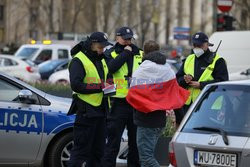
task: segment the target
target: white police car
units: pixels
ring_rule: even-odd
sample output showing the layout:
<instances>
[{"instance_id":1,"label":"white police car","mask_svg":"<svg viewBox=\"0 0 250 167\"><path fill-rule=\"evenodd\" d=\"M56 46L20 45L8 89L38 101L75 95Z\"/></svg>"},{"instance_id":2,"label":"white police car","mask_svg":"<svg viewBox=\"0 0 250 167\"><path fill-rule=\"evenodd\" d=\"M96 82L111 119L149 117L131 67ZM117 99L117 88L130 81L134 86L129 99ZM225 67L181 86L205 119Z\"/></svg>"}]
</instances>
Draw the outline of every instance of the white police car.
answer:
<instances>
[{"instance_id":1,"label":"white police car","mask_svg":"<svg viewBox=\"0 0 250 167\"><path fill-rule=\"evenodd\" d=\"M0 166L16 165L29 166L40 166L42 163L45 166L57 167L57 166L61 167L65 166L70 157L69 151L72 147L73 143L72 141L73 137L73 125L75 116L68 116L66 115L72 100L68 98L62 98L50 95L36 89L23 82L8 76L0 72L0 150Z\"/></svg>"}]
</instances>

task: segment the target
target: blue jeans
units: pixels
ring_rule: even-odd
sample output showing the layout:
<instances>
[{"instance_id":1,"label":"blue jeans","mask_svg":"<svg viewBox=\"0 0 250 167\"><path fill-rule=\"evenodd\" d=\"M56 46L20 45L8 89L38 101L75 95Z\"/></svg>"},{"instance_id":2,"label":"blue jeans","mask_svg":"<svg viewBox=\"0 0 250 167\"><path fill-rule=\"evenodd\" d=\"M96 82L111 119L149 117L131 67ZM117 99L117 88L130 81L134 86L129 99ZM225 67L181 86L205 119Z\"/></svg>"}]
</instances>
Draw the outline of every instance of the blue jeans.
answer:
<instances>
[{"instance_id":1,"label":"blue jeans","mask_svg":"<svg viewBox=\"0 0 250 167\"><path fill-rule=\"evenodd\" d=\"M138 126L137 129L137 147L138 149L141 166L142 167L160 167L159 163L157 161L154 156L154 152L158 139L160 136L163 130L163 128L147 128Z\"/></svg>"}]
</instances>

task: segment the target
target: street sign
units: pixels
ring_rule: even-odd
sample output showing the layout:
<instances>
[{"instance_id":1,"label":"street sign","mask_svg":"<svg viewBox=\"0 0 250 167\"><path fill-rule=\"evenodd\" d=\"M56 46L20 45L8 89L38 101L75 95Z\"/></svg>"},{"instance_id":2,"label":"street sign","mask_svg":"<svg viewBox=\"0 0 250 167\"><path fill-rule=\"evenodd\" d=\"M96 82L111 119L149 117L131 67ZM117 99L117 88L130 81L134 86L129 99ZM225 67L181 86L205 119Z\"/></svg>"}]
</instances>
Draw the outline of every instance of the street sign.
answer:
<instances>
[{"instance_id":1,"label":"street sign","mask_svg":"<svg viewBox=\"0 0 250 167\"><path fill-rule=\"evenodd\" d=\"M179 40L189 40L190 36L190 28L188 27L174 27L174 39Z\"/></svg>"},{"instance_id":2,"label":"street sign","mask_svg":"<svg viewBox=\"0 0 250 167\"><path fill-rule=\"evenodd\" d=\"M174 33L189 33L190 32L190 28L188 27L174 27Z\"/></svg>"},{"instance_id":3,"label":"street sign","mask_svg":"<svg viewBox=\"0 0 250 167\"><path fill-rule=\"evenodd\" d=\"M174 34L174 39L179 40L189 40L190 36L189 35L181 34Z\"/></svg>"},{"instance_id":4,"label":"street sign","mask_svg":"<svg viewBox=\"0 0 250 167\"><path fill-rule=\"evenodd\" d=\"M217 6L221 12L229 12L231 9L233 4L233 0L218 0L217 2Z\"/></svg>"}]
</instances>

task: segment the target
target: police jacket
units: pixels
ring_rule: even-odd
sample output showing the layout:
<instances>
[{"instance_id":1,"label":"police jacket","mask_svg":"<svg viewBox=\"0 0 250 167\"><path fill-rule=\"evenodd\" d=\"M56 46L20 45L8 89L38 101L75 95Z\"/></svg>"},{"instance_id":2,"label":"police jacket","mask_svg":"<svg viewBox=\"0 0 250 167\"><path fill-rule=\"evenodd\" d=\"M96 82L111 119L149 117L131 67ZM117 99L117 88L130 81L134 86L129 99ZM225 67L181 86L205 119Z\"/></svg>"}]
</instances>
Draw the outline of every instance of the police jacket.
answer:
<instances>
[{"instance_id":1,"label":"police jacket","mask_svg":"<svg viewBox=\"0 0 250 167\"><path fill-rule=\"evenodd\" d=\"M102 92L102 84L91 84L91 89L89 89L88 84L84 83L83 82L84 77L86 76L86 72L82 63L78 58L73 58L69 65L70 83L71 87L73 91L82 94L87 94L98 93ZM83 114L87 116L88 117L94 117L105 116L105 111L109 110L108 109L108 106L107 99L103 97L102 103L101 105L96 107L91 105L80 99L75 95L73 95L73 101L71 107L71 112L75 112ZM101 61L104 57L104 55L98 55L97 52L93 52L91 49L91 43L88 39L85 41L83 41L78 44L74 47L72 48L71 53L72 56L76 55L80 51L84 53L94 65L96 68L101 80L104 80L104 73L103 66Z\"/></svg>"},{"instance_id":2,"label":"police jacket","mask_svg":"<svg viewBox=\"0 0 250 167\"><path fill-rule=\"evenodd\" d=\"M127 46L120 45L119 43L116 43L113 47L106 51L105 52L106 59L109 70L109 73L113 74L114 73L120 69L122 65L126 62L128 66L128 77L131 77L132 75L133 61L133 57L134 55L138 55L141 53L139 53L141 49L139 49L136 45L132 44L130 45L132 49L132 51L126 50L123 49ZM119 54L115 59L111 57L111 52L112 52L114 51L118 54Z\"/></svg>"},{"instance_id":3,"label":"police jacket","mask_svg":"<svg viewBox=\"0 0 250 167\"><path fill-rule=\"evenodd\" d=\"M143 53L138 47L133 44L130 45L133 51L125 50L124 49L125 46L123 46L118 43L116 43L114 47L113 47L107 51L105 53L107 60L107 64L109 68L109 71L110 75L108 75L113 77L114 84L118 85L117 86L116 95L112 97L116 98L120 98L123 99L126 97L128 90L129 83L129 79L132 75L133 71L137 69L142 60Z\"/></svg>"},{"instance_id":4,"label":"police jacket","mask_svg":"<svg viewBox=\"0 0 250 167\"><path fill-rule=\"evenodd\" d=\"M226 81L229 79L228 74L228 72L225 60L223 58L219 58L216 62L212 74L214 80L200 82L200 89L202 89L208 84L222 81ZM208 49L204 54L199 57L200 58L195 57L194 72L193 81L198 81L202 74L205 70L208 65L212 63L214 56L214 54ZM184 87L182 88L187 88L188 86L184 79L184 75L186 75L184 72L184 68L185 60L184 60L182 65L176 75L177 80L180 86Z\"/></svg>"}]
</instances>

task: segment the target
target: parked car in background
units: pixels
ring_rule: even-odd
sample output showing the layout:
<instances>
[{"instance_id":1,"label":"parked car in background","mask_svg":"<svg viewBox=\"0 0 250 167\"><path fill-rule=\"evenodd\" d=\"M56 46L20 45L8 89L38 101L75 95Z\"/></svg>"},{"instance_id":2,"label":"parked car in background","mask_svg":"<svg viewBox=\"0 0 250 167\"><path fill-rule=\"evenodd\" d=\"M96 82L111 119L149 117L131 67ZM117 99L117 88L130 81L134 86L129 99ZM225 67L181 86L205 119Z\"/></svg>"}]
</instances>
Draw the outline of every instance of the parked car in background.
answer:
<instances>
[{"instance_id":1,"label":"parked car in background","mask_svg":"<svg viewBox=\"0 0 250 167\"><path fill-rule=\"evenodd\" d=\"M70 52L71 47L68 45L58 44L24 44L18 49L14 55L19 58L24 59L28 59L32 60L35 64L39 64L43 62L48 60L63 59L71 59Z\"/></svg>"},{"instance_id":2,"label":"parked car in background","mask_svg":"<svg viewBox=\"0 0 250 167\"><path fill-rule=\"evenodd\" d=\"M54 73L50 76L48 80L49 80L50 83L56 83L69 84L70 82L69 77L69 73L68 69L64 69L66 70L62 70ZM176 73L179 69L181 65L181 63L180 63L175 60L167 59L167 61L170 65L174 71Z\"/></svg>"},{"instance_id":3,"label":"parked car in background","mask_svg":"<svg viewBox=\"0 0 250 167\"><path fill-rule=\"evenodd\" d=\"M69 59L60 59L56 60L49 60L38 65L40 76L41 74L41 79L43 80L47 80L50 76L52 74L55 72L65 69L67 69L69 61L71 60Z\"/></svg>"},{"instance_id":4,"label":"parked car in background","mask_svg":"<svg viewBox=\"0 0 250 167\"><path fill-rule=\"evenodd\" d=\"M16 57L8 55L0 55L0 71L12 76L21 80L23 80L29 82L35 82L39 80L40 80L40 74L39 74L37 65L35 65L32 61L28 60L22 60Z\"/></svg>"},{"instance_id":5,"label":"parked car in background","mask_svg":"<svg viewBox=\"0 0 250 167\"><path fill-rule=\"evenodd\" d=\"M58 71L54 73L50 76L48 80L49 82L54 84L58 83L63 84L69 84L70 82L69 76L69 72L68 69L63 70L59 71Z\"/></svg>"},{"instance_id":6,"label":"parked car in background","mask_svg":"<svg viewBox=\"0 0 250 167\"><path fill-rule=\"evenodd\" d=\"M243 80L250 79L250 68L248 69L243 71L232 73L229 74L229 80Z\"/></svg>"},{"instance_id":7,"label":"parked car in background","mask_svg":"<svg viewBox=\"0 0 250 167\"><path fill-rule=\"evenodd\" d=\"M217 83L206 86L197 99L189 109L182 122L172 139L169 146L170 147L169 152L171 165L180 167L185 166L195 167L196 166L212 166L235 167L245 167L249 166L250 162L249 154L250 146L250 80L244 80L240 81L232 81Z\"/></svg>"}]
</instances>

